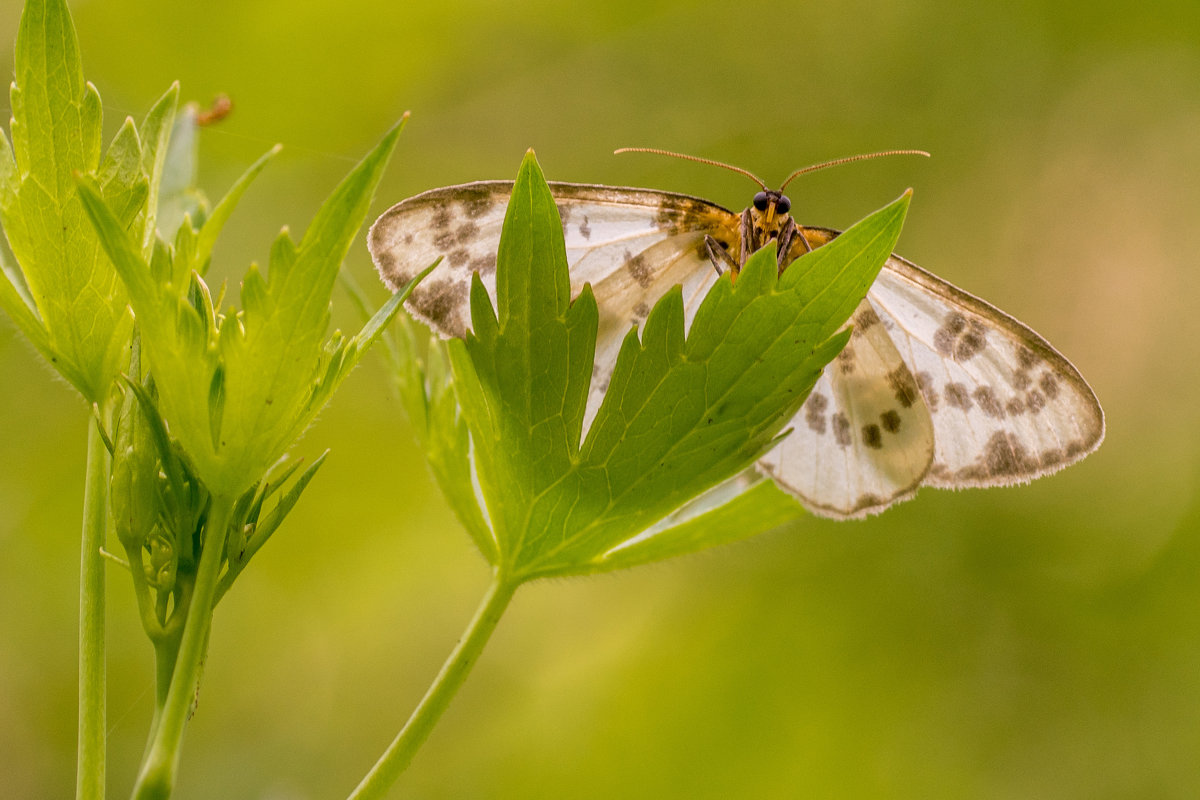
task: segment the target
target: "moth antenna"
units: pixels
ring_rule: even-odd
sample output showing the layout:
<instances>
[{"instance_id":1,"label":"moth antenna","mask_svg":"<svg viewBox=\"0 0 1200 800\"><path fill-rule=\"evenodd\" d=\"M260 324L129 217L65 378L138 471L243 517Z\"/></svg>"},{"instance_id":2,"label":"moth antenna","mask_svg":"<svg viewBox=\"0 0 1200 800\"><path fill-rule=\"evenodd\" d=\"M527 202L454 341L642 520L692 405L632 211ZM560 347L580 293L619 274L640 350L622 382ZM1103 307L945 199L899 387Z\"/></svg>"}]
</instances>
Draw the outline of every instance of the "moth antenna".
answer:
<instances>
[{"instance_id":1,"label":"moth antenna","mask_svg":"<svg viewBox=\"0 0 1200 800\"><path fill-rule=\"evenodd\" d=\"M894 155L919 155L930 158L931 154L922 150L902 149L900 150L890 150L844 157L798 169L789 175L783 182L778 191L782 192L785 187L795 178L806 173L846 163Z\"/></svg>"},{"instance_id":2,"label":"moth antenna","mask_svg":"<svg viewBox=\"0 0 1200 800\"><path fill-rule=\"evenodd\" d=\"M656 148L632 147L615 149L614 154L618 154L630 152L638 152L662 155L697 162L723 168L744 175L757 183L765 192L769 188L763 180L748 170L715 160Z\"/></svg>"}]
</instances>

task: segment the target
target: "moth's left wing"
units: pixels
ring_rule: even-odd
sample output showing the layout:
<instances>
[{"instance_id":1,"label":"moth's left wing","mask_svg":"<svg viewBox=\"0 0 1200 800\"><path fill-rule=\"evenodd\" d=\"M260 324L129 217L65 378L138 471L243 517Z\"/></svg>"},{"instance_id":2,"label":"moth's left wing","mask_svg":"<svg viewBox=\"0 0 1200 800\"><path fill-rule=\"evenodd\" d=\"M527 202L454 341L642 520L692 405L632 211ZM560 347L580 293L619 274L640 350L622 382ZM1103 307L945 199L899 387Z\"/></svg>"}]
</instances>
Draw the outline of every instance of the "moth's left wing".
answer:
<instances>
[{"instance_id":1,"label":"moth's left wing","mask_svg":"<svg viewBox=\"0 0 1200 800\"><path fill-rule=\"evenodd\" d=\"M443 258L442 264L422 282L408 299L408 307L412 314L446 338L464 335L470 323L469 298L471 272L479 272L494 298L496 257L501 228L512 189L512 182L488 181L434 189L407 199L393 206L376 220L368 234L368 247L381 278L394 290L399 290L439 256Z\"/></svg>"},{"instance_id":2,"label":"moth's left wing","mask_svg":"<svg viewBox=\"0 0 1200 800\"><path fill-rule=\"evenodd\" d=\"M550 183L562 220L573 295L590 283L598 305L599 320L594 368L584 424L589 427L606 391L623 340L632 327L643 323L655 302L676 285L681 285L687 326L718 275L704 245L708 235L730 247L737 241L739 216L698 198L672 193L614 187Z\"/></svg>"},{"instance_id":3,"label":"moth's left wing","mask_svg":"<svg viewBox=\"0 0 1200 800\"><path fill-rule=\"evenodd\" d=\"M655 300L678 279L665 284L665 274L681 275L683 261L693 268L708 262L702 250L705 234L731 244L736 236L738 217L731 212L695 197L640 189L551 182L550 186L562 219L573 295L591 282L602 311L618 308L626 317ZM408 305L415 315L445 337L462 336L469 326L469 293L471 274L476 271L494 299L496 258L500 234L512 189L511 181L485 181L431 190L402 201L381 215L371 228L368 245L382 279L397 290L440 255L444 262L413 292ZM632 320L625 318L621 337Z\"/></svg>"},{"instance_id":4,"label":"moth's left wing","mask_svg":"<svg viewBox=\"0 0 1200 800\"><path fill-rule=\"evenodd\" d=\"M697 198L679 194L627 188L551 182L550 186L562 221L573 296L591 282L600 313L595 365L585 424L590 424L610 379L622 340L632 326L642 322L655 302L677 283L682 286L688 323L717 275L704 247L706 235L731 247L736 242L739 218L730 211ZM498 180L434 189L403 201L385 212L370 229L369 248L383 280L397 290L440 255L445 260L414 292L408 301L411 312L443 336L462 336L469 326L469 291L472 272L477 272L494 300L496 257L500 234L513 183Z\"/></svg>"}]
</instances>

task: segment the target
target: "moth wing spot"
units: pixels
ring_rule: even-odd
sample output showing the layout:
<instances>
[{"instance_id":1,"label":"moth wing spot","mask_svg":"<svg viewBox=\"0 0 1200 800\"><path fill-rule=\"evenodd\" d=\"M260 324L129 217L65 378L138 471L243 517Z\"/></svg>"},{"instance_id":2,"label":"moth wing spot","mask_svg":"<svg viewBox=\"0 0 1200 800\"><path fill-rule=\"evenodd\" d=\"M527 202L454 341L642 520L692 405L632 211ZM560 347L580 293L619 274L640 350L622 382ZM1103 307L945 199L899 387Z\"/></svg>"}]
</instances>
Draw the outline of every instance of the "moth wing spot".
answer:
<instances>
[{"instance_id":1,"label":"moth wing spot","mask_svg":"<svg viewBox=\"0 0 1200 800\"><path fill-rule=\"evenodd\" d=\"M935 412L938 410L939 396L930 373L922 371L915 375L918 388L930 412Z\"/></svg>"},{"instance_id":2,"label":"moth wing spot","mask_svg":"<svg viewBox=\"0 0 1200 800\"><path fill-rule=\"evenodd\" d=\"M992 434L974 463L958 471L957 476L961 480L978 482L996 478L1007 479L1030 477L1038 473L1043 466L1061 461L1061 456L1058 450L1051 450L1037 455L1031 454L1015 434L1002 430L998 430Z\"/></svg>"},{"instance_id":3,"label":"moth wing spot","mask_svg":"<svg viewBox=\"0 0 1200 800\"><path fill-rule=\"evenodd\" d=\"M836 443L843 448L848 447L852 444L851 427L848 419L843 412L839 411L832 416L831 420L834 437Z\"/></svg>"},{"instance_id":4,"label":"moth wing spot","mask_svg":"<svg viewBox=\"0 0 1200 800\"><path fill-rule=\"evenodd\" d=\"M961 313L954 311L945 316L942 324L935 332L933 338L934 347L941 356L958 361L965 361L971 359L987 347L987 330L983 323L975 319L969 320Z\"/></svg>"},{"instance_id":5,"label":"moth wing spot","mask_svg":"<svg viewBox=\"0 0 1200 800\"><path fill-rule=\"evenodd\" d=\"M469 242L473 239L478 236L479 230L478 226L472 221L468 219L457 230L454 238L456 243L461 245Z\"/></svg>"},{"instance_id":6,"label":"moth wing spot","mask_svg":"<svg viewBox=\"0 0 1200 800\"><path fill-rule=\"evenodd\" d=\"M494 273L496 269L496 252L488 252L475 257L468 264L468 269L472 272L477 272L483 275L488 275Z\"/></svg>"},{"instance_id":7,"label":"moth wing spot","mask_svg":"<svg viewBox=\"0 0 1200 800\"><path fill-rule=\"evenodd\" d=\"M950 468L945 463L939 462L935 462L930 466L929 474L933 477L945 482L949 482L953 479L954 475Z\"/></svg>"},{"instance_id":8,"label":"moth wing spot","mask_svg":"<svg viewBox=\"0 0 1200 800\"><path fill-rule=\"evenodd\" d=\"M955 382L949 382L943 386L943 394L948 405L966 412L971 408L973 404L969 393L963 384Z\"/></svg>"},{"instance_id":9,"label":"moth wing spot","mask_svg":"<svg viewBox=\"0 0 1200 800\"><path fill-rule=\"evenodd\" d=\"M864 444L871 449L882 449L883 443L881 430L879 425L873 423L863 426L862 433Z\"/></svg>"},{"instance_id":10,"label":"moth wing spot","mask_svg":"<svg viewBox=\"0 0 1200 800\"><path fill-rule=\"evenodd\" d=\"M651 266L643 254L639 254L630 258L626 261L625 268L633 279L641 288L646 289L652 285L653 281L653 271Z\"/></svg>"},{"instance_id":11,"label":"moth wing spot","mask_svg":"<svg viewBox=\"0 0 1200 800\"><path fill-rule=\"evenodd\" d=\"M463 214L469 219L477 219L496 207L501 196L507 196L508 188L491 188L484 186L466 186L459 189L457 195L462 207Z\"/></svg>"},{"instance_id":12,"label":"moth wing spot","mask_svg":"<svg viewBox=\"0 0 1200 800\"><path fill-rule=\"evenodd\" d=\"M887 373L887 380L895 398L902 407L907 409L913 406L919 395L918 385L907 367L903 364Z\"/></svg>"},{"instance_id":13,"label":"moth wing spot","mask_svg":"<svg viewBox=\"0 0 1200 800\"><path fill-rule=\"evenodd\" d=\"M853 373L856 367L855 360L855 353L851 345L847 344L838 354L836 358L840 369L841 373L846 374Z\"/></svg>"},{"instance_id":14,"label":"moth wing spot","mask_svg":"<svg viewBox=\"0 0 1200 800\"><path fill-rule=\"evenodd\" d=\"M1056 399L1059 390L1057 377L1052 373L1047 371L1042 374L1038 384L1045 397L1051 400Z\"/></svg>"},{"instance_id":15,"label":"moth wing spot","mask_svg":"<svg viewBox=\"0 0 1200 800\"><path fill-rule=\"evenodd\" d=\"M853 506L853 512L861 512L870 509L880 509L890 503L874 493L864 493L857 498Z\"/></svg>"},{"instance_id":16,"label":"moth wing spot","mask_svg":"<svg viewBox=\"0 0 1200 800\"><path fill-rule=\"evenodd\" d=\"M806 401L804 409L806 423L810 430L820 435L824 435L827 431L827 421L826 410L828 406L828 399L821 393L813 392Z\"/></svg>"},{"instance_id":17,"label":"moth wing spot","mask_svg":"<svg viewBox=\"0 0 1200 800\"><path fill-rule=\"evenodd\" d=\"M855 327L854 335L861 335L881 321L877 313L871 308L867 307L858 312L853 319Z\"/></svg>"},{"instance_id":18,"label":"moth wing spot","mask_svg":"<svg viewBox=\"0 0 1200 800\"><path fill-rule=\"evenodd\" d=\"M983 385L976 388L973 397L976 403L979 407L986 415L995 419L1002 419L1005 415L1005 410L991 386Z\"/></svg>"},{"instance_id":19,"label":"moth wing spot","mask_svg":"<svg viewBox=\"0 0 1200 800\"><path fill-rule=\"evenodd\" d=\"M457 335L465 330L466 326L462 314L466 299L469 295L469 282L463 279L449 278L423 283L417 293L412 296L411 301L420 312L440 329Z\"/></svg>"},{"instance_id":20,"label":"moth wing spot","mask_svg":"<svg viewBox=\"0 0 1200 800\"><path fill-rule=\"evenodd\" d=\"M1014 434L998 430L989 440L983 455L983 464L986 468L986 474L992 476L1011 476L1027 474L1037 471L1039 464L1038 460L1030 456L1024 447Z\"/></svg>"}]
</instances>

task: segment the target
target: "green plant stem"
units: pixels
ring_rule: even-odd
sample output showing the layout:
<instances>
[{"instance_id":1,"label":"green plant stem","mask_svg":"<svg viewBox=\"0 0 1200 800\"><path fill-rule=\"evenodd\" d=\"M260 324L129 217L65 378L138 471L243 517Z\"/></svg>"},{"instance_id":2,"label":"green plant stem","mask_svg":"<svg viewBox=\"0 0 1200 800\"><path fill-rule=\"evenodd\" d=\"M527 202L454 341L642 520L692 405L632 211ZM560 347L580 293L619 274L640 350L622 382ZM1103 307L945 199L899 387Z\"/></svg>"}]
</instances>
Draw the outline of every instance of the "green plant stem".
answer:
<instances>
[{"instance_id":1,"label":"green plant stem","mask_svg":"<svg viewBox=\"0 0 1200 800\"><path fill-rule=\"evenodd\" d=\"M207 645L215 592L234 502L214 495L209 511L199 565L176 660L165 701L133 793L137 800L163 800L171 795L179 762L180 746L190 707L197 685Z\"/></svg>"},{"instance_id":2,"label":"green plant stem","mask_svg":"<svg viewBox=\"0 0 1200 800\"><path fill-rule=\"evenodd\" d=\"M147 739L143 755L143 762L148 759L156 740L158 728L166 704L179 649L179 632L172 636L155 642L155 706L148 732Z\"/></svg>"},{"instance_id":3,"label":"green plant stem","mask_svg":"<svg viewBox=\"0 0 1200 800\"><path fill-rule=\"evenodd\" d=\"M106 748L105 583L105 565L101 550L104 543L107 517L108 455L97 420L90 420L88 429L81 551L79 640L79 674L76 796L78 800L100 800L105 794Z\"/></svg>"},{"instance_id":4,"label":"green plant stem","mask_svg":"<svg viewBox=\"0 0 1200 800\"><path fill-rule=\"evenodd\" d=\"M351 800L381 799L407 767L465 680L497 625L519 584L510 581L497 570L481 603L461 638L423 698L403 728L374 766L350 795Z\"/></svg>"}]
</instances>

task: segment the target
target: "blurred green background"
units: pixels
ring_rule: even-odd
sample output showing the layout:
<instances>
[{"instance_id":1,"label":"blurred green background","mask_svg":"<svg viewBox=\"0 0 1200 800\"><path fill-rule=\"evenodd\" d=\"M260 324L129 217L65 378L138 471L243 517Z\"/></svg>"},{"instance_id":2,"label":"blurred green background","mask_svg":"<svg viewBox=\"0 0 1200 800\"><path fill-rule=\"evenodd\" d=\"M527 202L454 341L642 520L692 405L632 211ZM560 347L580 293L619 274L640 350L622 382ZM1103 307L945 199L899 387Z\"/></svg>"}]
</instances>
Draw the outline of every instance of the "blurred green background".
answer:
<instances>
[{"instance_id":1,"label":"blurred green background","mask_svg":"<svg viewBox=\"0 0 1200 800\"><path fill-rule=\"evenodd\" d=\"M1193 0L973 3L933 0L790 3L666 2L307 2L73 2L87 76L100 87L110 133L126 113L139 117L175 78L189 100L231 94L235 114L202 135L202 183L216 197L251 160L277 141L286 149L250 192L215 253L217 273L236 279L285 223L302 230L323 196L406 108L414 111L375 208L437 185L511 176L531 145L550 179L646 186L695 194L741 209L754 188L736 175L652 156L610 156L615 146L652 145L723 159L777 180L793 168L831 157L893 147L925 147L935 158L881 160L811 175L790 189L799 221L843 228L913 185L916 194L899 251L1033 325L1074 361L1095 387L1108 415L1108 441L1083 464L1024 488L956 493L929 491L875 519L845 524L810 518L745 543L623 574L523 588L471 678L395 792L410 797L1186 798L1200 796L1200 315L1200 14ZM437 671L486 586L487 570L431 481L377 357L347 382L300 448L310 456L330 445L334 452L294 514L218 609L200 704L186 737L178 798L318 798L344 796L381 752ZM69 797L74 779L76 594L86 409L3 322L0 342L0 796ZM110 792L128 794L152 707L151 659L125 575L110 569ZM0 62L10 65L20 3L0 1ZM382 299L361 244L347 266Z\"/></svg>"}]
</instances>

